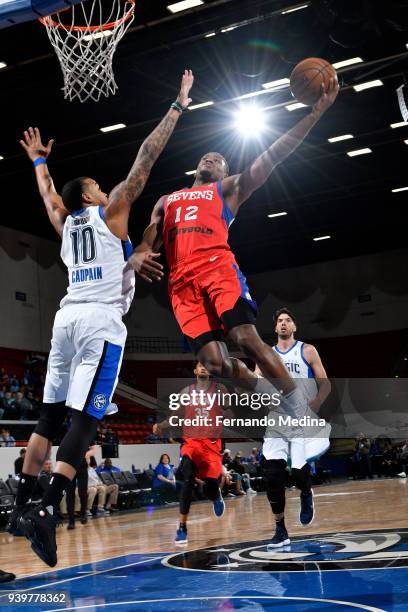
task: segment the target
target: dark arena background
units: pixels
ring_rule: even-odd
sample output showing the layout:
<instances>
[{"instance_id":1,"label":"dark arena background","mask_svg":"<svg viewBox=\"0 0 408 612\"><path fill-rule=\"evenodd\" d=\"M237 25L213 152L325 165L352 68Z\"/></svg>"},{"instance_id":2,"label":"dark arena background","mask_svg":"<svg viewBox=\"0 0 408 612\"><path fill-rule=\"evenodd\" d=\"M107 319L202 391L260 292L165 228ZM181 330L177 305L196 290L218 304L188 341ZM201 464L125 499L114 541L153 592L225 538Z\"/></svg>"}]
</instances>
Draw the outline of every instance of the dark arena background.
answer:
<instances>
[{"instance_id":1,"label":"dark arena background","mask_svg":"<svg viewBox=\"0 0 408 612\"><path fill-rule=\"evenodd\" d=\"M230 611L401 612L408 611L408 292L407 199L408 107L408 0L307 0L303 2L284 0L84 0L83 5L65 0L12 0L0 3L0 97L1 101L0 172L2 196L0 235L0 610ZM157 200L178 191L174 202L164 199L164 237L170 258L190 240L181 280L195 292L189 303L183 292L175 312L178 318L204 304L205 314L223 332L199 351L204 373L197 364L192 333L182 333L171 308L168 257L159 244L164 278L147 282L137 267L134 300L123 318L128 339L119 341L113 324L106 325L106 337L94 337L81 327L65 336L66 347L102 343L94 365L86 351L61 352L71 386L68 396L50 353L54 319L70 282L77 292L76 305L64 305L57 317L94 312L94 324L113 310L109 292L123 294L121 270L133 279L132 246L108 219L115 205L113 187L131 189L127 177L137 154L134 198L127 194L128 232L133 248L141 244ZM252 395L229 376L237 358L247 364L252 391L271 387L269 363L294 378L308 414L324 419L316 431L303 424L272 432L264 427L226 427L213 435L200 425L191 433L165 425L174 413L169 402L173 391L238 389L238 400ZM214 233L207 195L221 208L216 221L236 258L231 266L220 269L216 301L226 299L233 283L238 290L233 324L212 301L213 267L203 274L192 247ZM290 76L298 62L318 57L315 73L304 80L322 79L332 64L340 90L335 100L336 78L313 108L292 96ZM81 205L69 215L60 196L63 186L74 177L91 177L100 191L90 199L79 190ZM36 546L32 516L43 517L56 533L57 560L47 564ZM159 157L158 142L141 145L165 115L178 123ZM265 150L260 163L268 175L245 195L248 200L237 212L231 193L243 194L245 181L258 181L260 170L251 165ZM210 478L195 454L205 438L214 453L215 477ZM44 410L59 411L69 409L56 435L45 434ZM298 463L295 446L305 447L314 436L320 450ZM29 157L33 128L39 129L44 146L53 138L52 152L37 148ZM195 81L184 98L178 94L184 70L191 70ZM252 409L227 405L228 410L242 418L254 418ZM229 250L225 239L224 250L206 252L208 266ZM247 306L256 302L258 309L254 336ZM166 239L171 212L178 204L174 226L182 224ZM47 216L63 226L63 246ZM186 537L186 486L192 496ZM290 396L282 390L282 411L290 413ZM57 395L43 395L52 377ZM208 219L200 225L200 206L208 208ZM119 282L99 285L119 270ZM70 405L70 393L83 399L81 406ZM56 504L58 486L69 494ZM254 416L276 415L271 406ZM313 377L315 398L306 392ZM200 404L196 414L208 413L209 407ZM85 441L87 422L94 428ZM78 367L90 373L76 378ZM219 347L209 357L205 347ZM9 527L18 513L17 530ZM262 378L252 377L257 364Z\"/></svg>"}]
</instances>

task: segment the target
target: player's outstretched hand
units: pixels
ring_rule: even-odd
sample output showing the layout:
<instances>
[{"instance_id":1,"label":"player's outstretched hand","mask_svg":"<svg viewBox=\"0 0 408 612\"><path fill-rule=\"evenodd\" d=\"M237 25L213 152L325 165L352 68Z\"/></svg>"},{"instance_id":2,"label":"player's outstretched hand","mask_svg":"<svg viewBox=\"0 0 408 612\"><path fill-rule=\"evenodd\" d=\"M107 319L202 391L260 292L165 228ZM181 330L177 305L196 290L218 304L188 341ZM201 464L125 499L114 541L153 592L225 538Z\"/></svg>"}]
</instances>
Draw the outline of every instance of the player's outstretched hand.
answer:
<instances>
[{"instance_id":1,"label":"player's outstretched hand","mask_svg":"<svg viewBox=\"0 0 408 612\"><path fill-rule=\"evenodd\" d=\"M321 96L317 102L313 107L313 113L319 116L323 114L334 102L339 92L339 86L337 78L331 78L327 89L326 91L323 82L322 85Z\"/></svg>"},{"instance_id":2,"label":"player's outstretched hand","mask_svg":"<svg viewBox=\"0 0 408 612\"><path fill-rule=\"evenodd\" d=\"M46 146L42 143L39 129L36 126L35 128L29 127L28 130L24 131L24 139L20 140L19 142L26 152L30 160L34 162L38 157L42 157L47 158L51 151L54 141L53 139L49 140Z\"/></svg>"},{"instance_id":3,"label":"player's outstretched hand","mask_svg":"<svg viewBox=\"0 0 408 612\"><path fill-rule=\"evenodd\" d=\"M164 275L163 270L163 266L154 258L160 257L160 253L148 252L136 252L131 255L128 261L131 267L145 280L151 284L153 280L160 281Z\"/></svg>"},{"instance_id":4,"label":"player's outstretched hand","mask_svg":"<svg viewBox=\"0 0 408 612\"><path fill-rule=\"evenodd\" d=\"M193 74L191 70L185 70L182 79L181 84L180 91L177 97L177 102L184 108L188 107L192 100L189 96L189 93L192 87L194 82L194 78Z\"/></svg>"}]
</instances>

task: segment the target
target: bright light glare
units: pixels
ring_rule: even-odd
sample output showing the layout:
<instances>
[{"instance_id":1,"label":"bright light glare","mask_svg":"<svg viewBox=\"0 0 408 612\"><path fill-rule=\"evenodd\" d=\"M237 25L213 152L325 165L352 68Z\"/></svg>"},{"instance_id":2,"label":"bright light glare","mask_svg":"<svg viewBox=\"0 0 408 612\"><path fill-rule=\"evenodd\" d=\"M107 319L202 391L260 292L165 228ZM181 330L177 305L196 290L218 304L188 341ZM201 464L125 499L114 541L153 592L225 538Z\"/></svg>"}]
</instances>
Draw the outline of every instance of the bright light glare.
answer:
<instances>
[{"instance_id":1,"label":"bright light glare","mask_svg":"<svg viewBox=\"0 0 408 612\"><path fill-rule=\"evenodd\" d=\"M355 57L350 59L337 62L332 64L333 66L336 70L341 68L363 62L363 59L359 57Z\"/></svg>"},{"instance_id":2,"label":"bright light glare","mask_svg":"<svg viewBox=\"0 0 408 612\"><path fill-rule=\"evenodd\" d=\"M258 137L265 127L265 122L263 112L255 106L252 107L243 108L235 114L235 120L234 125L244 137Z\"/></svg>"}]
</instances>

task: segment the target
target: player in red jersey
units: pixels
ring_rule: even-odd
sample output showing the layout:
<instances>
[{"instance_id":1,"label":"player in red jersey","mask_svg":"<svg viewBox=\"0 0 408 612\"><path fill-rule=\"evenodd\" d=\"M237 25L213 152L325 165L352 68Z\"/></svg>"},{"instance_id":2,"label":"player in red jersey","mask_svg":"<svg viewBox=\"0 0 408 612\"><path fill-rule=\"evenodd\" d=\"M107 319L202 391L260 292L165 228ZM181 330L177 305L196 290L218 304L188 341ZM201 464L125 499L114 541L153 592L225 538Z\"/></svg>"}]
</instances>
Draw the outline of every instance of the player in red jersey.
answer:
<instances>
[{"instance_id":1,"label":"player in red jersey","mask_svg":"<svg viewBox=\"0 0 408 612\"><path fill-rule=\"evenodd\" d=\"M220 405L223 394L228 390L222 385L211 381L209 372L199 361L194 370L197 381L182 390L179 395L186 394L191 398L191 403L185 406L183 411L177 410L177 419L182 427L183 435L183 440L181 448L181 461L177 473L177 480L181 481L180 500L180 522L176 533L175 544L180 545L187 544L187 521L192 499L194 484L196 477L205 482L204 491L206 495L213 503L214 514L219 517L224 514L225 506L219 486L222 472L222 464L221 455L222 445L221 441L223 410ZM171 425L167 420L153 426L153 432L157 434ZM200 424L191 424L192 419L197 419Z\"/></svg>"},{"instance_id":2,"label":"player in red jersey","mask_svg":"<svg viewBox=\"0 0 408 612\"><path fill-rule=\"evenodd\" d=\"M281 407L302 416L307 407L301 394L277 353L260 338L255 327L256 305L252 299L245 280L228 245L228 228L236 216L241 205L248 200L252 193L263 185L276 167L297 149L312 128L335 100L339 90L337 79L331 79L327 92L322 85L322 95L309 114L279 138L242 173L228 177L228 164L220 153L208 153L199 161L193 186L160 198L153 210L150 224L145 231L141 244L136 248L128 262L147 281L160 280L163 274L161 265L156 261L160 244L164 242L170 270L169 293L175 316L183 332L187 337L199 360L212 375L233 379L258 391L267 391L268 385L279 378L279 387L282 391ZM254 375L242 362L229 356L223 333L228 334L245 355L257 363L266 381L254 380Z\"/></svg>"}]
</instances>

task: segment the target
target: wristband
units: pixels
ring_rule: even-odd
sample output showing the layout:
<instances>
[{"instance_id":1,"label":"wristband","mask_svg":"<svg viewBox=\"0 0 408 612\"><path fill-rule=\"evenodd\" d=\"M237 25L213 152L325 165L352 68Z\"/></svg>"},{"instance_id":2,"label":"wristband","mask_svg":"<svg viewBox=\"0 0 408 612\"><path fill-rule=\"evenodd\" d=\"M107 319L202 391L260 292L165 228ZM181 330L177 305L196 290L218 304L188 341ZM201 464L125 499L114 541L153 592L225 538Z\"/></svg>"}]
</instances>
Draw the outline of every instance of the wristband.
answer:
<instances>
[{"instance_id":1,"label":"wristband","mask_svg":"<svg viewBox=\"0 0 408 612\"><path fill-rule=\"evenodd\" d=\"M176 101L172 103L170 108L174 109L175 110L181 114L183 113L184 109L179 102Z\"/></svg>"},{"instance_id":2,"label":"wristband","mask_svg":"<svg viewBox=\"0 0 408 612\"><path fill-rule=\"evenodd\" d=\"M42 157L38 157L33 163L33 166L36 167L39 165L47 163L46 158Z\"/></svg>"}]
</instances>

